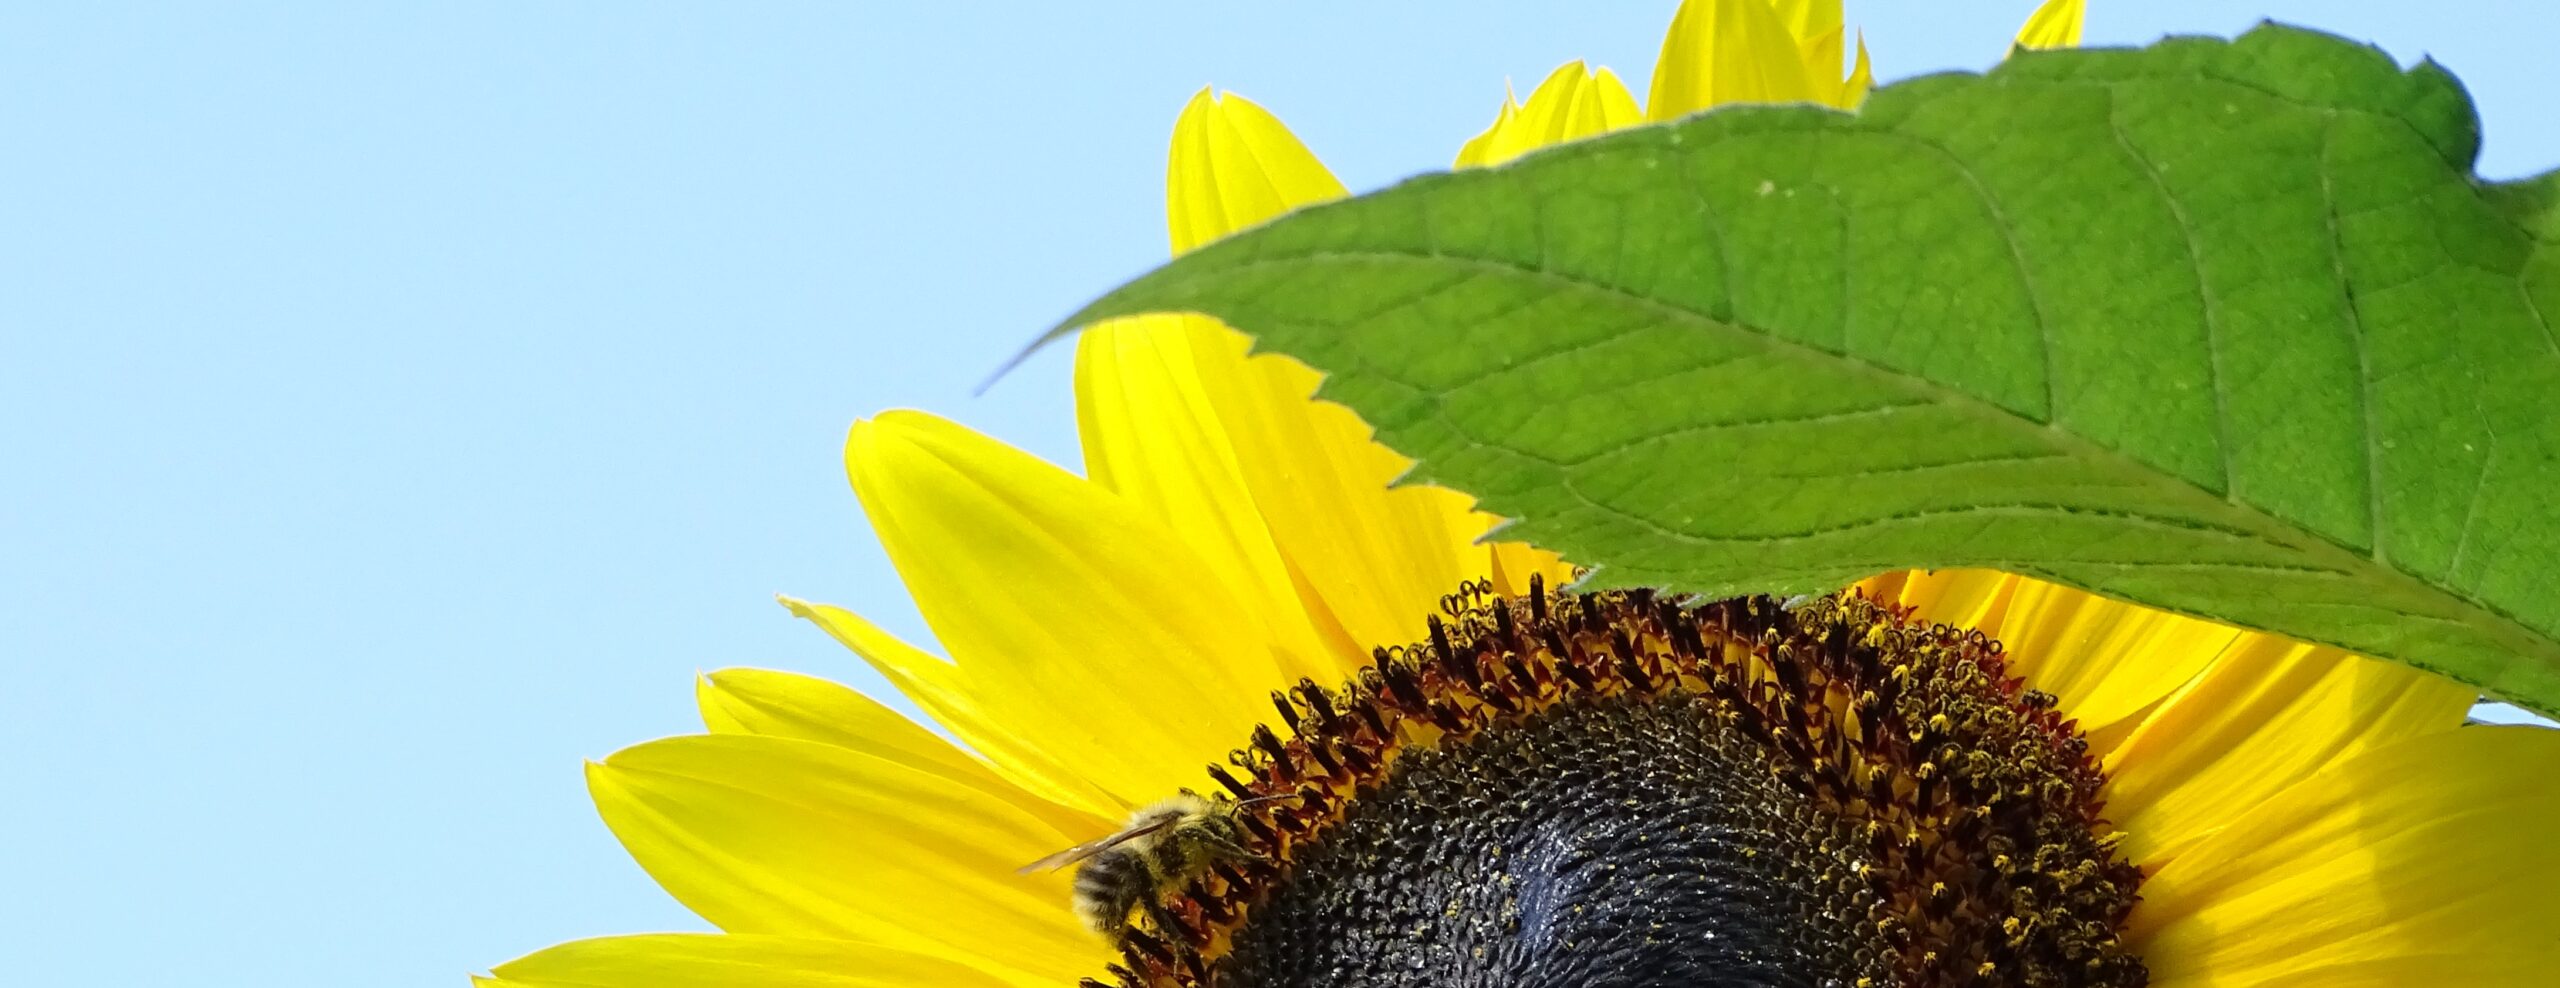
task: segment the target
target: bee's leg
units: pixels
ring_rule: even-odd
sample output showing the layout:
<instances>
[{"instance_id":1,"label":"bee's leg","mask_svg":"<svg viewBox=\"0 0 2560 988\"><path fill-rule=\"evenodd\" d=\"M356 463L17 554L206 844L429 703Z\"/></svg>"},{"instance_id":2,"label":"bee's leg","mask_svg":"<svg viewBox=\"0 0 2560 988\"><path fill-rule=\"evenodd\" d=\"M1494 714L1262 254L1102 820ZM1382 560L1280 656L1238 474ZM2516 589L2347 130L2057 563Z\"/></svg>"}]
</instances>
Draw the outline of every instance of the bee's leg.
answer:
<instances>
[{"instance_id":1,"label":"bee's leg","mask_svg":"<svg viewBox=\"0 0 2560 988\"><path fill-rule=\"evenodd\" d=\"M1157 936L1175 951L1185 950L1185 941L1178 933L1182 928L1171 910L1162 904L1156 895L1148 895L1140 901Z\"/></svg>"},{"instance_id":2,"label":"bee's leg","mask_svg":"<svg viewBox=\"0 0 2560 988\"><path fill-rule=\"evenodd\" d=\"M1138 900L1156 936L1178 957L1189 954L1188 940L1178 932L1185 928L1171 909L1161 901L1166 893L1181 886L1179 858L1166 860L1168 854L1180 855L1176 845L1165 843L1144 859L1152 881Z\"/></svg>"}]
</instances>

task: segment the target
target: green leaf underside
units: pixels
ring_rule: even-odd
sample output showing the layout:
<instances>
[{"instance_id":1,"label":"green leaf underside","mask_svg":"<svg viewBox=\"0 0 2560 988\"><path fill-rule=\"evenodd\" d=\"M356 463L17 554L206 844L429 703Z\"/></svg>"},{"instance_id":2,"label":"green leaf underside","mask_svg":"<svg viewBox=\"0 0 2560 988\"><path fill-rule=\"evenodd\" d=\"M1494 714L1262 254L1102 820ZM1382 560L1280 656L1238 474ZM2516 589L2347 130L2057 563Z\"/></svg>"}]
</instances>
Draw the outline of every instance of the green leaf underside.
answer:
<instances>
[{"instance_id":1,"label":"green leaf underside","mask_svg":"<svg viewBox=\"0 0 2560 988\"><path fill-rule=\"evenodd\" d=\"M1298 213L1187 255L1093 303L1066 326L1149 312L1206 312L1327 373L1322 395L1353 407L1429 481L1468 491L1517 524L1504 532L1598 567L1594 582L1720 594L1813 591L1901 567L1992 567L2435 669L2547 714L2560 706L2560 432L2549 409L2560 399L2560 180L2491 185L2472 176L2478 123L2456 80L2430 64L2405 73L2378 50L2272 25L2235 40L2171 39L2147 49L2025 53L1986 75L1938 75L1880 89L1856 116L1809 107L1742 107L1574 144L1499 169L1439 175Z\"/></svg>"}]
</instances>

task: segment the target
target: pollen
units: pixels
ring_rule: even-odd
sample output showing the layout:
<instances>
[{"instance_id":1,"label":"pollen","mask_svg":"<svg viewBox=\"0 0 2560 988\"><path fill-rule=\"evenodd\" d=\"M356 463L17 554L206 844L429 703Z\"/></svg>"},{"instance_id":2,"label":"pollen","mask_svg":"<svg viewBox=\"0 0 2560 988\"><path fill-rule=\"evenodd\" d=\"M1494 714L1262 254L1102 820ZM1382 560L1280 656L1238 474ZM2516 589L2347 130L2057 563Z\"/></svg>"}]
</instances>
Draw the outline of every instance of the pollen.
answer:
<instances>
[{"instance_id":1,"label":"pollen","mask_svg":"<svg viewBox=\"0 0 2560 988\"><path fill-rule=\"evenodd\" d=\"M1844 594L1787 605L1762 597L1698 604L1643 591L1556 593L1534 583L1528 596L1500 598L1479 582L1445 599L1425 641L1380 649L1349 683L1301 683L1271 696L1275 715L1208 776L1228 796L1245 855L1219 860L1167 894L1122 933L1108 986L1735 984L1833 986L2143 985L2147 973L2117 936L2141 880L2101 813L2102 772L2054 701L2007 674L2000 645L1975 632L1917 622L1895 607Z\"/></svg>"}]
</instances>

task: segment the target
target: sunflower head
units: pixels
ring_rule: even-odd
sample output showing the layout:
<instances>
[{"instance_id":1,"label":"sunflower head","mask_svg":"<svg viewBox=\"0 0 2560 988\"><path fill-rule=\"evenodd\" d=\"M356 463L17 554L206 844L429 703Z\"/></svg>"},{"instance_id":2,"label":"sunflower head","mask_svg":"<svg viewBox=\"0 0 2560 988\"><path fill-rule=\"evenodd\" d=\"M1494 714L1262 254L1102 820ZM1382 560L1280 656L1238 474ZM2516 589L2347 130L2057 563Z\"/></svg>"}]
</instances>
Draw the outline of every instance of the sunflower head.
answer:
<instances>
[{"instance_id":1,"label":"sunflower head","mask_svg":"<svg viewBox=\"0 0 2560 988\"><path fill-rule=\"evenodd\" d=\"M746 982L820 985L1759 984L1862 988L1951 985L2542 985L2560 965L2549 900L2560 859L2540 827L2560 810L2560 742L2550 732L2461 727L2470 691L2424 673L1986 572L1891 573L1829 598L1698 602L1645 591L1564 592L1576 572L1555 554L1489 537L1498 522L1457 492L1395 482L1411 467L1345 408L1313 399L1317 374L1201 317L1148 317L1090 328L1077 345L1082 478L927 414L894 412L856 425L845 452L852 484L947 659L836 607L785 600L880 671L934 729L844 686L794 674L725 669L699 684L707 734L645 742L590 767L589 786L609 826L660 885L723 932L580 940L501 966L485 983L506 988L709 988ZM1856 107L1868 85L1863 44L1849 72L1838 4L1819 0L1689 0L1676 17L1643 106L1613 73L1572 62L1499 111L1458 164L1493 165L1538 147L1746 99ZM1181 113L1168 172L1170 233L1179 252L1345 190L1272 114L1238 97L1201 93ZM2018 38L2028 48L2076 42L2080 3L2051 0Z\"/></svg>"}]
</instances>

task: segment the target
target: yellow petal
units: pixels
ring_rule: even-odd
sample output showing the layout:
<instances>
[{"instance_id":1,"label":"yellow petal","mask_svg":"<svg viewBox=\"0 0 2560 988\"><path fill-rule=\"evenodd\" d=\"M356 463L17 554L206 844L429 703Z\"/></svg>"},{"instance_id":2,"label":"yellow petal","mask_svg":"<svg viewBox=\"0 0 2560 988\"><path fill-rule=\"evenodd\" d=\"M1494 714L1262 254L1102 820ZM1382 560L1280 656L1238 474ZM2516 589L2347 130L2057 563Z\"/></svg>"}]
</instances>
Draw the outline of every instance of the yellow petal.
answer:
<instances>
[{"instance_id":1,"label":"yellow petal","mask_svg":"<svg viewBox=\"0 0 2560 988\"><path fill-rule=\"evenodd\" d=\"M1463 144L1454 162L1454 167L1460 168L1485 166L1495 162L1495 145L1501 142L1521 109L1515 95L1506 80L1504 98L1493 124Z\"/></svg>"},{"instance_id":2,"label":"yellow petal","mask_svg":"<svg viewBox=\"0 0 2560 988\"><path fill-rule=\"evenodd\" d=\"M956 988L1022 988L1055 983L1006 969L1000 964L858 942L771 936L704 934L655 934L598 938L561 944L495 967L490 976L473 978L481 988L908 988L919 984Z\"/></svg>"},{"instance_id":3,"label":"yellow petal","mask_svg":"<svg viewBox=\"0 0 2560 988\"><path fill-rule=\"evenodd\" d=\"M2525 727L2468 727L2420 736L2348 759L2269 800L2147 878L2127 929L2129 943L2150 968L2152 988L2266 985L2377 988L2429 985L2493 988L2549 985L2560 964L2560 919L2560 843L2551 839L2550 824L2560 813L2560 732Z\"/></svg>"},{"instance_id":4,"label":"yellow petal","mask_svg":"<svg viewBox=\"0 0 2560 988\"><path fill-rule=\"evenodd\" d=\"M1919 619L1977 629L2002 643L2010 671L2034 687L2056 696L2064 713L2076 720L2098 748L2129 733L2136 720L2193 679L2243 634L2238 629L2110 600L2054 584L1988 570L1951 569L1887 574L1858 584L1863 593L1911 607Z\"/></svg>"},{"instance_id":5,"label":"yellow petal","mask_svg":"<svg viewBox=\"0 0 2560 988\"><path fill-rule=\"evenodd\" d=\"M1455 167L1482 167L1500 164L1537 149L1641 123L1643 119L1632 95L1608 69L1590 71L1578 60L1557 68L1533 91L1527 104L1514 105L1508 98L1494 125L1463 146Z\"/></svg>"},{"instance_id":6,"label":"yellow petal","mask_svg":"<svg viewBox=\"0 0 2560 988\"><path fill-rule=\"evenodd\" d=\"M1845 24L1840 0L1773 0L1773 7L1796 41L1805 63L1807 79L1817 82L1837 78L1841 70Z\"/></svg>"},{"instance_id":7,"label":"yellow petal","mask_svg":"<svg viewBox=\"0 0 2560 988\"><path fill-rule=\"evenodd\" d=\"M1997 636L2000 622L2022 578L1989 570L1946 569L1901 571L1885 574L1861 583L1857 588L1871 598L1910 607L1919 620L1983 630L1986 635Z\"/></svg>"},{"instance_id":8,"label":"yellow petal","mask_svg":"<svg viewBox=\"0 0 2560 988\"><path fill-rule=\"evenodd\" d=\"M1646 110L1649 120L1664 121L1729 103L1837 102L1840 97L1836 50L1832 69L1821 75L1810 74L1804 47L1768 0L1684 0L1667 32L1649 92Z\"/></svg>"},{"instance_id":9,"label":"yellow petal","mask_svg":"<svg viewBox=\"0 0 2560 988\"><path fill-rule=\"evenodd\" d=\"M957 771L983 767L952 745L880 703L840 683L798 674L753 668L728 668L697 677L696 703L707 728L714 733L762 735L820 742L863 751L899 754L919 764L937 764Z\"/></svg>"},{"instance_id":10,"label":"yellow petal","mask_svg":"<svg viewBox=\"0 0 2560 988\"><path fill-rule=\"evenodd\" d=\"M1174 252L1179 254L1297 207L1344 196L1347 190L1278 119L1259 106L1233 93L1220 95L1205 87L1186 105L1176 123L1168 171L1169 230Z\"/></svg>"},{"instance_id":11,"label":"yellow petal","mask_svg":"<svg viewBox=\"0 0 2560 988\"><path fill-rule=\"evenodd\" d=\"M2062 709L2092 733L2138 714L2188 683L2241 635L2239 629L2111 600L2055 584L2022 578L1991 634L2003 641L2013 671L2034 687L2059 697Z\"/></svg>"},{"instance_id":12,"label":"yellow petal","mask_svg":"<svg viewBox=\"0 0 2560 988\"><path fill-rule=\"evenodd\" d=\"M1508 596L1522 596L1529 592L1531 575L1540 576L1544 588L1551 591L1568 585L1574 578L1571 566L1555 553L1519 542L1493 542L1486 545L1489 556L1489 578L1494 582L1496 592Z\"/></svg>"},{"instance_id":13,"label":"yellow petal","mask_svg":"<svg viewBox=\"0 0 2560 988\"><path fill-rule=\"evenodd\" d=\"M2127 834L2127 855L2151 869L2163 865L2273 796L2341 760L2417 736L2457 728L2475 699L2475 691L2439 675L2263 634L2244 633L2190 686L2167 701L2107 756L2107 812Z\"/></svg>"},{"instance_id":14,"label":"yellow petal","mask_svg":"<svg viewBox=\"0 0 2560 988\"><path fill-rule=\"evenodd\" d=\"M1146 317L1105 323L1087 329L1078 341L1074 391L1087 473L1092 482L1117 493L1163 521L1182 541L1234 571L1242 582L1240 605L1254 609L1288 662L1281 674L1332 682L1346 670L1333 644L1322 639L1300 602L1286 564L1247 484L1235 439L1225 429L1199 369L1199 348L1233 348L1216 322L1198 317Z\"/></svg>"},{"instance_id":15,"label":"yellow petal","mask_svg":"<svg viewBox=\"0 0 2560 988\"><path fill-rule=\"evenodd\" d=\"M1856 48L1855 64L1850 76L1844 81L1838 105L1844 108L1853 109L1859 107L1872 89L1874 81L1869 54L1861 33Z\"/></svg>"},{"instance_id":16,"label":"yellow petal","mask_svg":"<svg viewBox=\"0 0 2560 988\"><path fill-rule=\"evenodd\" d=\"M1587 82L1580 86L1566 123L1559 130L1559 142L1607 132L1644 123L1643 113L1634 96L1621 79L1607 67L1593 69Z\"/></svg>"},{"instance_id":17,"label":"yellow petal","mask_svg":"<svg viewBox=\"0 0 2560 988\"><path fill-rule=\"evenodd\" d=\"M829 744L975 782L981 786L1018 787L983 762L889 708L849 687L819 678L763 669L731 668L705 675L697 679L697 701L707 728L714 733L771 736ZM1014 802L1069 832L1086 832L1116 821L1066 807L1027 792Z\"/></svg>"},{"instance_id":18,"label":"yellow petal","mask_svg":"<svg viewBox=\"0 0 2560 988\"><path fill-rule=\"evenodd\" d=\"M819 743L744 735L696 735L634 745L588 768L590 790L605 821L643 868L684 905L728 932L858 940L930 952L965 954L1002 943L1002 956L1022 970L1067 981L1097 969L1110 952L1073 919L1066 874L1017 875L1018 866L1095 834L1065 832L1019 803L1020 791L965 776Z\"/></svg>"},{"instance_id":19,"label":"yellow petal","mask_svg":"<svg viewBox=\"0 0 2560 988\"><path fill-rule=\"evenodd\" d=\"M1469 497L1440 487L1389 488L1412 462L1374 441L1369 426L1343 405L1311 400L1319 376L1299 361L1275 355L1246 356L1246 338L1223 328L1211 337L1220 345L1195 347L1195 371L1236 449L1243 478L1318 627L1339 626L1360 656L1373 646L1414 641L1426 633L1425 619L1462 580L1485 577L1488 559L1472 539L1484 531Z\"/></svg>"},{"instance_id":20,"label":"yellow petal","mask_svg":"<svg viewBox=\"0 0 2560 988\"><path fill-rule=\"evenodd\" d=\"M1273 636L1239 600L1239 575L1205 560L1140 506L1010 447L928 414L891 412L855 425L845 456L855 490L924 619L955 660L950 672L978 712L1078 770L1101 789L1134 806L1204 780L1202 765L1234 748L1268 712L1264 697L1283 680Z\"/></svg>"},{"instance_id":21,"label":"yellow petal","mask_svg":"<svg viewBox=\"0 0 2560 988\"><path fill-rule=\"evenodd\" d=\"M777 599L797 617L808 620L869 663L932 719L989 762L1010 782L1044 799L1100 819L1116 819L1125 813L1130 802L1098 786L1080 767L1062 760L1059 753L1047 750L1039 736L986 711L971 694L962 672L946 660L920 651L844 609L783 596Z\"/></svg>"},{"instance_id":22,"label":"yellow petal","mask_svg":"<svg viewBox=\"0 0 2560 988\"><path fill-rule=\"evenodd\" d=\"M1146 374L1159 395L1173 390L1181 400L1128 401L1095 421L1107 485L1132 486L1133 463L1200 473L1180 479L1181 490L1139 497L1152 505L1188 500L1176 530L1233 549L1242 594L1267 593L1274 582L1232 494L1239 478L1274 547L1307 626L1337 662L1364 662L1369 646L1414 640L1423 633L1424 619L1461 579L1486 576L1490 556L1471 542L1484 528L1466 496L1435 488L1387 489L1411 463L1372 440L1370 429L1345 407L1311 401L1318 375L1294 359L1273 355L1249 357L1247 338L1208 320L1183 320L1180 339L1112 351L1111 381L1098 372L1085 395L1104 397ZM1177 124L1168 170L1169 206L1177 252L1303 204L1341 195L1344 190L1277 120L1242 98L1201 93ZM1198 433L1171 441L1138 432L1169 427L1137 416L1169 408L1204 422L1173 427ZM1273 620L1282 671L1303 667L1296 622ZM1201 451L1222 440L1233 452L1234 478L1222 474L1228 465ZM1191 356L1189 368L1150 365L1183 350Z\"/></svg>"},{"instance_id":23,"label":"yellow petal","mask_svg":"<svg viewBox=\"0 0 2560 988\"><path fill-rule=\"evenodd\" d=\"M1887 602L1900 602L1904 586L1915 576L1925 575L1928 571L1904 570L1891 570L1851 584L1850 591L1876 601Z\"/></svg>"},{"instance_id":24,"label":"yellow petal","mask_svg":"<svg viewBox=\"0 0 2560 988\"><path fill-rule=\"evenodd\" d=\"M2047 0L2029 18L2017 35L2016 44L2022 48L2041 49L2075 47L2081 43L2086 0Z\"/></svg>"}]
</instances>

